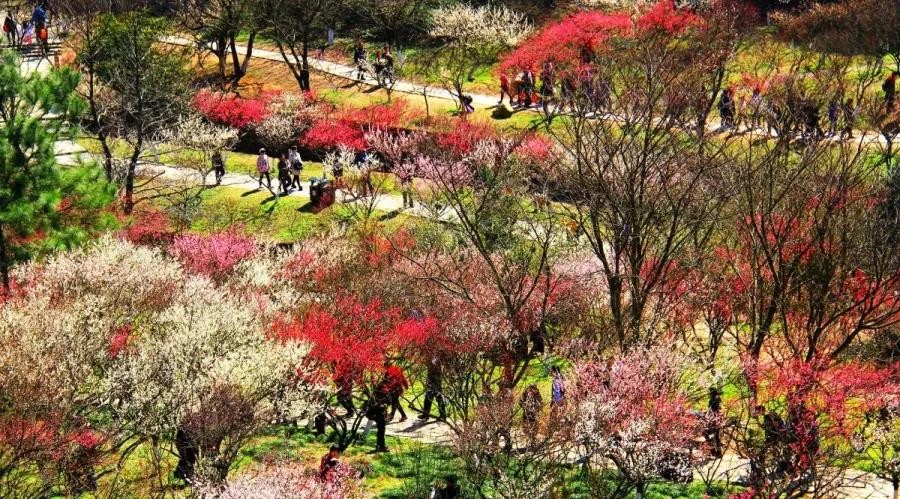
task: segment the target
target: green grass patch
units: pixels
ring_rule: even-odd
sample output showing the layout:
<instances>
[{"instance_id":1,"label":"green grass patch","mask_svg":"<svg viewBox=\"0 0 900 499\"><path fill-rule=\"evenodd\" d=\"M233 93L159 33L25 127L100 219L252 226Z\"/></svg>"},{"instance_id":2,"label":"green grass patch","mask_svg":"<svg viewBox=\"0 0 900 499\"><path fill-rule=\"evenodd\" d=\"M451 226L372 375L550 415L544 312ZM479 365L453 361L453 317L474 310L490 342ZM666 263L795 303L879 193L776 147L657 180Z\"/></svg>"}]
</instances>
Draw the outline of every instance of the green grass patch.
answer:
<instances>
[{"instance_id":1,"label":"green grass patch","mask_svg":"<svg viewBox=\"0 0 900 499\"><path fill-rule=\"evenodd\" d=\"M218 187L208 190L203 196L203 200L197 217L190 226L192 230L203 233L219 232L237 226L257 237L283 243L297 242L327 229L333 220L335 207L314 214L309 199L305 196L277 197L267 190L250 191L229 187Z\"/></svg>"}]
</instances>

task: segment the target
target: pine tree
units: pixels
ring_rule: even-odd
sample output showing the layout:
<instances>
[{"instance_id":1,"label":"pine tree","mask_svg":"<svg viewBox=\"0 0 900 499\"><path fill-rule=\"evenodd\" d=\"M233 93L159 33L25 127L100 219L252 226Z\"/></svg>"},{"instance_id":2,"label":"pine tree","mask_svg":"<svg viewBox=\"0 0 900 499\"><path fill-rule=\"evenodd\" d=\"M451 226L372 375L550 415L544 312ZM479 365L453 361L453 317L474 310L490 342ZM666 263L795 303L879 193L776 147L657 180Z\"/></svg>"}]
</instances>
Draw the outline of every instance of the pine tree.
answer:
<instances>
[{"instance_id":1,"label":"pine tree","mask_svg":"<svg viewBox=\"0 0 900 499\"><path fill-rule=\"evenodd\" d=\"M0 274L4 291L10 288L10 270L13 265L44 249L67 247L83 239L87 233L86 227L96 227L109 222L109 215L103 215L97 210L113 201L113 191L100 177L96 168L87 164L63 168L57 161L55 145L70 128L70 120L84 111L84 104L75 94L79 79L76 72L69 70L54 70L45 75L23 72L19 58L10 52L0 56Z\"/></svg>"}]
</instances>

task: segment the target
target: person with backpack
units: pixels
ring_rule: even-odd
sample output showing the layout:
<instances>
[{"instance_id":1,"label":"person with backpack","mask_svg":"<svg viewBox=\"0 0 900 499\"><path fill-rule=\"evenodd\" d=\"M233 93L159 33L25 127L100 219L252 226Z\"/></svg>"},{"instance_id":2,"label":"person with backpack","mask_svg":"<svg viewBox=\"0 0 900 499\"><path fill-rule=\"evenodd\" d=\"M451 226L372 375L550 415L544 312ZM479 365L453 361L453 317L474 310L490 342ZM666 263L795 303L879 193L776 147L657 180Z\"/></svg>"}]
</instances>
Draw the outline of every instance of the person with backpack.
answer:
<instances>
[{"instance_id":1,"label":"person with backpack","mask_svg":"<svg viewBox=\"0 0 900 499\"><path fill-rule=\"evenodd\" d=\"M32 15L31 22L34 27L36 31L46 28L47 14L46 10L43 4L43 2L39 2L35 7Z\"/></svg>"},{"instance_id":2,"label":"person with backpack","mask_svg":"<svg viewBox=\"0 0 900 499\"><path fill-rule=\"evenodd\" d=\"M362 42L358 40L355 45L354 50L353 60L357 67L357 80L362 81L365 79L366 67L366 52Z\"/></svg>"},{"instance_id":3,"label":"person with backpack","mask_svg":"<svg viewBox=\"0 0 900 499\"><path fill-rule=\"evenodd\" d=\"M298 191L302 191L301 178L302 171L304 167L302 159L299 154L296 146L292 146L289 151L288 156L288 160L290 168L291 178L291 187L296 187Z\"/></svg>"},{"instance_id":4,"label":"person with backpack","mask_svg":"<svg viewBox=\"0 0 900 499\"><path fill-rule=\"evenodd\" d=\"M270 173L270 160L266 153L266 149L262 148L259 152L259 155L257 159L257 171L259 175L259 188L263 188L263 179L266 178L268 189L272 189Z\"/></svg>"},{"instance_id":5,"label":"person with backpack","mask_svg":"<svg viewBox=\"0 0 900 499\"><path fill-rule=\"evenodd\" d=\"M215 176L216 181L216 185L221 185L222 180L226 173L225 166L225 162L221 151L218 150L213 153L212 159L212 163L213 169Z\"/></svg>"}]
</instances>

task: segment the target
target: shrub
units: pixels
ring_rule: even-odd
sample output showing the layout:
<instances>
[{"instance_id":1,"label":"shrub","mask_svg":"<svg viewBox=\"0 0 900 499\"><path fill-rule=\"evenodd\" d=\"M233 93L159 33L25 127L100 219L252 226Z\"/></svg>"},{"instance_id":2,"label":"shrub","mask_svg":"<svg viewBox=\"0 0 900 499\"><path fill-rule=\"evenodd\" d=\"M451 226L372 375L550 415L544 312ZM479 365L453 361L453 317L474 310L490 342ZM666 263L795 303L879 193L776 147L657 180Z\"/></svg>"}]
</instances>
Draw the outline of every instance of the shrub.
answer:
<instances>
[{"instance_id":1,"label":"shrub","mask_svg":"<svg viewBox=\"0 0 900 499\"><path fill-rule=\"evenodd\" d=\"M252 125L259 124L268 117L270 113L268 106L277 95L271 94L264 94L255 99L247 99L234 95L202 90L195 95L193 102L193 106L208 119L215 123L238 129L242 129Z\"/></svg>"},{"instance_id":2,"label":"shrub","mask_svg":"<svg viewBox=\"0 0 900 499\"><path fill-rule=\"evenodd\" d=\"M215 279L221 279L231 272L238 263L249 257L255 252L256 246L250 238L233 231L229 231L221 233L208 235L187 234L176 237L170 249L170 253L189 271Z\"/></svg>"}]
</instances>

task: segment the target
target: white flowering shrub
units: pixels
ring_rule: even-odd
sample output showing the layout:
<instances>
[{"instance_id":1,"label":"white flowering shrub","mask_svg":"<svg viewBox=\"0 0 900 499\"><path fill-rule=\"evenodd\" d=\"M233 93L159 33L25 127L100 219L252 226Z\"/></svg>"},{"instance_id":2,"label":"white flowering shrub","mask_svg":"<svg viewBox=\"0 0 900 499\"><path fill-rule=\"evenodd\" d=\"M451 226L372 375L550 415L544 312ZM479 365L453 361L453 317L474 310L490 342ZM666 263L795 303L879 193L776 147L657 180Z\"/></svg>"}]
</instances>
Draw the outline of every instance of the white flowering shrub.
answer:
<instances>
[{"instance_id":1,"label":"white flowering shrub","mask_svg":"<svg viewBox=\"0 0 900 499\"><path fill-rule=\"evenodd\" d=\"M253 126L252 130L261 144L271 151L282 151L297 143L298 138L311 126L313 117L304 111L308 103L304 96L292 93L283 93L268 106L273 110L264 120Z\"/></svg>"},{"instance_id":2,"label":"white flowering shrub","mask_svg":"<svg viewBox=\"0 0 900 499\"><path fill-rule=\"evenodd\" d=\"M149 435L165 433L176 429L187 416L202 410L205 397L219 386L233 387L253 403L256 423L264 423L280 417L304 417L311 402L312 387L298 377L307 349L297 344L276 344L266 338L262 325L252 310L206 279L189 277L181 291L175 295L172 305L157 315L136 326L133 341L116 363L109 381L110 394L121 401L119 411L140 433Z\"/></svg>"},{"instance_id":3,"label":"white flowering shrub","mask_svg":"<svg viewBox=\"0 0 900 499\"><path fill-rule=\"evenodd\" d=\"M324 170L334 176L336 171L341 171L346 174L352 167L356 156L356 153L350 148L343 146L339 146L337 150L327 153L323 160L323 164Z\"/></svg>"}]
</instances>

